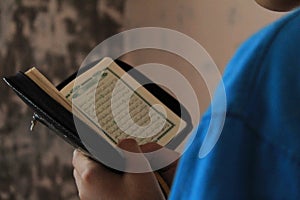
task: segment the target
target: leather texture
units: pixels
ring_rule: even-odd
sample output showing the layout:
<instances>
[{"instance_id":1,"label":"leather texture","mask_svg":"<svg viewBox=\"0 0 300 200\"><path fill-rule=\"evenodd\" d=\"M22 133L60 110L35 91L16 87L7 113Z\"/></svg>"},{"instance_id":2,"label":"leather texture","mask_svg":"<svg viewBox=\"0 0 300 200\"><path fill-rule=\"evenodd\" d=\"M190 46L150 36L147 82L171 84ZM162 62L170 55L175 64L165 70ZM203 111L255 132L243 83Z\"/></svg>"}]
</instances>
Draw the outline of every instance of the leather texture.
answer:
<instances>
[{"instance_id":1,"label":"leather texture","mask_svg":"<svg viewBox=\"0 0 300 200\"><path fill-rule=\"evenodd\" d=\"M61 105L54 100L22 72L18 72L15 76L4 78L4 80L14 91L34 112L34 118L55 132L59 136L75 148L79 148L91 157L92 157L80 138L77 132L78 126L90 134L99 135L83 122L74 116ZM186 109L174 98L155 83L144 85L144 87L175 113L183 118L183 120L187 122L186 128L166 146L169 148L174 150L192 129L191 119ZM108 165L113 164L113 160L117 160L116 163L123 159L120 152L110 145L105 139L98 137L99 145L106 149L109 149L109 154L103 154L102 163L103 161ZM149 83L149 79L136 70L135 70L129 65L117 59L116 63L126 71L132 70L130 74L139 82L143 83L146 79ZM56 87L60 90L72 80L76 77L78 73L82 73L95 65L99 61L95 61L82 69L78 72L77 71ZM112 159L115 155L118 159ZM76 121L76 127L74 122L74 121Z\"/></svg>"}]
</instances>

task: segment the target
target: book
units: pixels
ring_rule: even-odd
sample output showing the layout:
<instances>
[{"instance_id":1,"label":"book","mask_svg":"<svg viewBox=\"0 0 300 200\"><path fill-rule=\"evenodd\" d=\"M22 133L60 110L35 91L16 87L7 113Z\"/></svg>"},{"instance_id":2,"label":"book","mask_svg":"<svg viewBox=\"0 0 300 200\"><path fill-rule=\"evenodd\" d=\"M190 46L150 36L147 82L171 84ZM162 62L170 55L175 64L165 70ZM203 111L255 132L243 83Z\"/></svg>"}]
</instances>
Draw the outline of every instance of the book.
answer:
<instances>
[{"instance_id":1,"label":"book","mask_svg":"<svg viewBox=\"0 0 300 200\"><path fill-rule=\"evenodd\" d=\"M65 141L84 152L87 156L108 166L124 166L123 154L115 147L119 140L127 138L134 138L140 145L150 142L154 142L173 150L183 141L192 129L191 119L187 110L171 95L159 86L154 83L144 75L127 64L119 60L113 60L107 57L89 64L73 74L55 87L38 69L33 67L25 72L19 72L14 76L2 78L30 108L34 111L32 124L34 125L36 121L40 122L52 130ZM89 146L82 140L82 134L91 136L94 140L96 144ZM100 153L98 157L93 155L98 149L93 149L94 145L99 146L106 151ZM159 181L165 194L168 194L168 189L163 181ZM163 179L156 173L158 180ZM141 83L147 83L145 86Z\"/></svg>"},{"instance_id":2,"label":"book","mask_svg":"<svg viewBox=\"0 0 300 200\"><path fill-rule=\"evenodd\" d=\"M97 145L109 151L101 154L101 162L109 166L118 162L122 159L111 159L114 157L123 157L115 147L119 140L127 138L134 138L140 144L144 144L150 142L155 142L173 150L179 145L192 129L191 119L186 109L174 97L129 65L119 60L113 60L110 58L103 58L84 67L66 79L56 87L36 68L31 68L24 73L20 72L13 76L4 78L5 82L18 94L20 98L32 108L34 112L34 121L38 121L50 128L58 135L73 146L80 149L89 156L97 160L92 154L91 147L88 148L78 133L78 127L82 128L86 134L97 136ZM152 105L161 105L162 111ZM134 71L128 75L129 70ZM116 101L111 101L114 96ZM151 83L146 85L140 83Z\"/></svg>"}]
</instances>

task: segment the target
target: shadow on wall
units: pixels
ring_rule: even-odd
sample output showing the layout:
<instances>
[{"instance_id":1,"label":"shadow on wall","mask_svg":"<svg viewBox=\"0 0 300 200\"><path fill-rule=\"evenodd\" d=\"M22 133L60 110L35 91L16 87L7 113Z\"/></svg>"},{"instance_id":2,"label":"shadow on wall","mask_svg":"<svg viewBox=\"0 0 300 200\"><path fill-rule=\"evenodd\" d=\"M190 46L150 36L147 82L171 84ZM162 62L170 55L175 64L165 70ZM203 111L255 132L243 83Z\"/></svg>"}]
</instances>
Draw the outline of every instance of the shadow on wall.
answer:
<instances>
[{"instance_id":1,"label":"shadow on wall","mask_svg":"<svg viewBox=\"0 0 300 200\"><path fill-rule=\"evenodd\" d=\"M125 0L93 0L89 1L81 0L53 0L49 1L37 0L33 1L25 0L2 0L0 4L0 77L12 75L20 70L24 71L33 66L37 66L53 83L57 84L78 68L86 55L99 43L108 37L119 32L122 26L122 20ZM77 192L73 181L71 164L72 148L41 125L37 126L34 132L29 134L28 128L32 113L1 80L0 85L0 199L52 199L77 199Z\"/></svg>"}]
</instances>

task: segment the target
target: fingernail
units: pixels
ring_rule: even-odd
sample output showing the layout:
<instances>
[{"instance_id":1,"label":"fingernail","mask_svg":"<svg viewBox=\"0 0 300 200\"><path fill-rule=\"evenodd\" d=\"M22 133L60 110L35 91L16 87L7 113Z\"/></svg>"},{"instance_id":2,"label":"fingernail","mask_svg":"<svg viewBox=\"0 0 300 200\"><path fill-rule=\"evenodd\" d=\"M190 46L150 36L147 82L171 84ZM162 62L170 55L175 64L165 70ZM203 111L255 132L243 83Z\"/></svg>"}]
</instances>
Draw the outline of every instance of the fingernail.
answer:
<instances>
[{"instance_id":1,"label":"fingernail","mask_svg":"<svg viewBox=\"0 0 300 200\"><path fill-rule=\"evenodd\" d=\"M78 150L76 148L73 152L73 156L75 156L78 152Z\"/></svg>"}]
</instances>

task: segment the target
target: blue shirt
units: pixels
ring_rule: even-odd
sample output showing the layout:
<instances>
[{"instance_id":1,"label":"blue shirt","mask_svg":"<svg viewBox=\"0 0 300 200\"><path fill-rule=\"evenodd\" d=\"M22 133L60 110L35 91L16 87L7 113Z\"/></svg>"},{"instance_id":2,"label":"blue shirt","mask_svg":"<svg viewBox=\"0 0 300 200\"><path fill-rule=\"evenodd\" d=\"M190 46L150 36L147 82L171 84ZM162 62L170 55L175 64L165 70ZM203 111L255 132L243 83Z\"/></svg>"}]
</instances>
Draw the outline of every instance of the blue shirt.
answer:
<instances>
[{"instance_id":1,"label":"blue shirt","mask_svg":"<svg viewBox=\"0 0 300 200\"><path fill-rule=\"evenodd\" d=\"M227 97L227 108L225 124L219 140L213 150L204 158L200 159L198 156L200 148L211 118L210 108L203 118L196 133L196 137L192 142L180 161L172 189L170 199L196 199L213 200L220 199L225 200L230 199L300 199L300 10L296 10L274 23L266 27L251 37L242 45L226 68L223 79ZM214 114L214 118L220 117Z\"/></svg>"}]
</instances>

